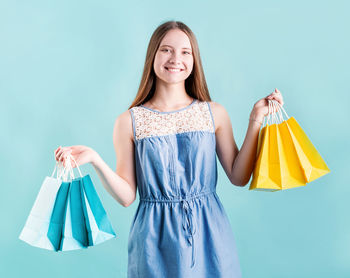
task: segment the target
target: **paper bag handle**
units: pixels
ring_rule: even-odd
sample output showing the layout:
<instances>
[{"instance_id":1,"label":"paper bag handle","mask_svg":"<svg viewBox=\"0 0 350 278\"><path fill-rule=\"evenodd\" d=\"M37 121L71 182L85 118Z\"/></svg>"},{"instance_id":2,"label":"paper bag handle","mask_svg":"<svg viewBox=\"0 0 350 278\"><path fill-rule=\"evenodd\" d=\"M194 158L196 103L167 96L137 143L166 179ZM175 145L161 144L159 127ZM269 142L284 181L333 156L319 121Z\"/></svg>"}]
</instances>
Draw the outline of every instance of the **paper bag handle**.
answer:
<instances>
[{"instance_id":1,"label":"paper bag handle","mask_svg":"<svg viewBox=\"0 0 350 278\"><path fill-rule=\"evenodd\" d=\"M288 120L289 116L288 115L282 106L278 101L274 100L268 100L268 114L264 119L264 121L266 117L266 124L268 124L270 125L275 123L278 124L282 123L285 120L283 116L282 111L286 116ZM275 112L271 112L274 110L275 110Z\"/></svg>"},{"instance_id":2,"label":"paper bag handle","mask_svg":"<svg viewBox=\"0 0 350 278\"><path fill-rule=\"evenodd\" d=\"M75 162L75 166L76 165L80 175L81 178L82 176L82 174L78 165L74 158L71 154L68 154L66 158L66 162L68 162L65 167L62 165L64 164L59 161L56 161L55 167L51 176L52 178L57 168L57 173L56 178L59 179L63 178L64 181L67 181L68 172L70 174L70 178L72 179L76 178L74 176L73 166L72 168L71 160L73 160Z\"/></svg>"},{"instance_id":3,"label":"paper bag handle","mask_svg":"<svg viewBox=\"0 0 350 278\"><path fill-rule=\"evenodd\" d=\"M64 173L64 170L63 163L59 161L56 161L56 163L53 171L51 175L52 179L53 178L56 171L57 169L56 179L60 179Z\"/></svg>"},{"instance_id":4,"label":"paper bag handle","mask_svg":"<svg viewBox=\"0 0 350 278\"><path fill-rule=\"evenodd\" d=\"M289 117L282 105L277 101L276 100L272 100L273 103L277 106L278 106L279 114L280 112L282 119L283 117L281 111L286 115L287 119L289 118Z\"/></svg>"}]
</instances>

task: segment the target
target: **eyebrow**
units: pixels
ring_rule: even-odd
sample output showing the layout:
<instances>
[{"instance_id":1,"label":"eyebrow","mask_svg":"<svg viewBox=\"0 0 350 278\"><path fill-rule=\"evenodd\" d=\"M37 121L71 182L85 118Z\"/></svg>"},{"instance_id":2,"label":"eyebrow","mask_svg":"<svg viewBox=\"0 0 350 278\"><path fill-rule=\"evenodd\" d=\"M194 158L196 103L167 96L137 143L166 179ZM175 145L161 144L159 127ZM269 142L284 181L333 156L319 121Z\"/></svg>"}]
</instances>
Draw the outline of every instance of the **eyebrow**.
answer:
<instances>
[{"instance_id":1,"label":"eyebrow","mask_svg":"<svg viewBox=\"0 0 350 278\"><path fill-rule=\"evenodd\" d=\"M160 47L168 46L169 47L174 48L172 46L168 45L161 45ZM191 48L184 47L181 49L186 49L191 50Z\"/></svg>"}]
</instances>

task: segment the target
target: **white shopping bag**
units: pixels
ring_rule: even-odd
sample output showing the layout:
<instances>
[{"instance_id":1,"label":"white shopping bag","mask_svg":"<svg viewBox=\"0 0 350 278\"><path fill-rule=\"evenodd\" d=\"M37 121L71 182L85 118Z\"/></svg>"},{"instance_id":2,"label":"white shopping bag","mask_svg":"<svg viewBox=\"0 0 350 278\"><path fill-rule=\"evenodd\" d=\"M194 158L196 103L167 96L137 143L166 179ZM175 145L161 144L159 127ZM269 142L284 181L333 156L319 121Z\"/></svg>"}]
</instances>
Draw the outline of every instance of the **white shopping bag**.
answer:
<instances>
[{"instance_id":1,"label":"white shopping bag","mask_svg":"<svg viewBox=\"0 0 350 278\"><path fill-rule=\"evenodd\" d=\"M56 162L54 170L51 177L45 177L39 192L32 208L24 226L19 237L22 240L33 246L34 246L50 250L54 250L54 247L51 242L47 236L51 216L57 193L60 187L62 182L61 178L64 173L64 169L60 162ZM57 169L57 175L54 179L54 174Z\"/></svg>"}]
</instances>

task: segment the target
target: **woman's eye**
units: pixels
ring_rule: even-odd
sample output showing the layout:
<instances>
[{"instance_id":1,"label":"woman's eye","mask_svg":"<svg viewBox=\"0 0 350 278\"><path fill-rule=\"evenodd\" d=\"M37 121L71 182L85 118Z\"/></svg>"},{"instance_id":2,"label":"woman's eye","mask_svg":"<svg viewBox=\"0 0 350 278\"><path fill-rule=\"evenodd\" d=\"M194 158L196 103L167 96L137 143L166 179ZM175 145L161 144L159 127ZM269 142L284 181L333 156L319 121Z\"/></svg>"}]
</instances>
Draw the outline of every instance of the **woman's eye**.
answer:
<instances>
[{"instance_id":1,"label":"woman's eye","mask_svg":"<svg viewBox=\"0 0 350 278\"><path fill-rule=\"evenodd\" d=\"M163 49L160 51L165 52L171 51L168 49ZM186 54L192 54L190 52L186 51L182 52Z\"/></svg>"}]
</instances>

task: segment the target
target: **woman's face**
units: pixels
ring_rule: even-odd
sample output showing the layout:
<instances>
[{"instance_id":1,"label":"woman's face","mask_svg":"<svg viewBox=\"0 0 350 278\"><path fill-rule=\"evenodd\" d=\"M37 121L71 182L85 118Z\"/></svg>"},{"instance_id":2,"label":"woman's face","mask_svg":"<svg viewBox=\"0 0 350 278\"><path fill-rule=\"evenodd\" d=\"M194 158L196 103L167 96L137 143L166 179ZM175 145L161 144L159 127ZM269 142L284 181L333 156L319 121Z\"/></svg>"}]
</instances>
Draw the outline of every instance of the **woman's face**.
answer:
<instances>
[{"instance_id":1,"label":"woman's face","mask_svg":"<svg viewBox=\"0 0 350 278\"><path fill-rule=\"evenodd\" d=\"M156 54L153 66L155 72L158 80L159 79L167 83L176 83L183 82L191 74L193 67L193 60L191 44L189 39L186 34L182 31L178 29L171 29L165 36L161 42Z\"/></svg>"}]
</instances>

